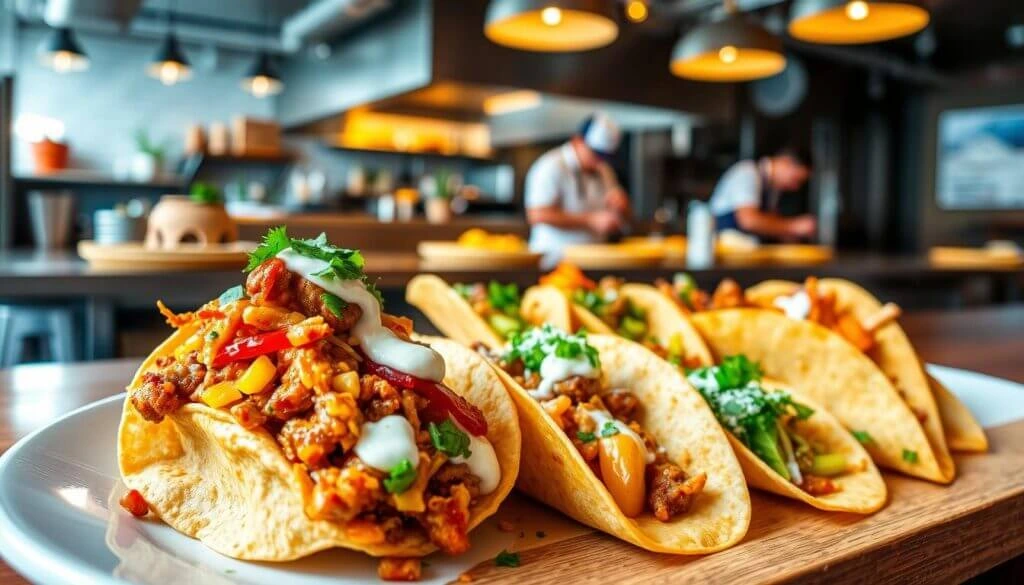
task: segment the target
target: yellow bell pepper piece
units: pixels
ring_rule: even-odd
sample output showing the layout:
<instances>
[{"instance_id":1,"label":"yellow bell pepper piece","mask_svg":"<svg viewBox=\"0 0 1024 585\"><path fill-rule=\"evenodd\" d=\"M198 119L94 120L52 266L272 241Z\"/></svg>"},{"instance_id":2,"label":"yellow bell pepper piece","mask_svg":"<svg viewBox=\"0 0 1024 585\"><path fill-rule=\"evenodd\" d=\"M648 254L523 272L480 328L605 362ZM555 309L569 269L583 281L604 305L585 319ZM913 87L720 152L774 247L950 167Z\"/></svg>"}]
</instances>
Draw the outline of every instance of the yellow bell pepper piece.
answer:
<instances>
[{"instance_id":1,"label":"yellow bell pepper piece","mask_svg":"<svg viewBox=\"0 0 1024 585\"><path fill-rule=\"evenodd\" d=\"M189 353L202 349L203 345L203 337L201 332L197 332L190 337L181 345L176 348L174 352L175 361L181 362L185 360Z\"/></svg>"},{"instance_id":2,"label":"yellow bell pepper piece","mask_svg":"<svg viewBox=\"0 0 1024 585\"><path fill-rule=\"evenodd\" d=\"M205 404L213 408L221 408L242 399L242 395L239 391L235 383L231 381L224 381L208 387L201 392L200 397Z\"/></svg>"},{"instance_id":3,"label":"yellow bell pepper piece","mask_svg":"<svg viewBox=\"0 0 1024 585\"><path fill-rule=\"evenodd\" d=\"M247 395L257 393L265 388L272 380L276 373L276 367L266 355L257 357L237 380L237 389L242 393Z\"/></svg>"}]
</instances>

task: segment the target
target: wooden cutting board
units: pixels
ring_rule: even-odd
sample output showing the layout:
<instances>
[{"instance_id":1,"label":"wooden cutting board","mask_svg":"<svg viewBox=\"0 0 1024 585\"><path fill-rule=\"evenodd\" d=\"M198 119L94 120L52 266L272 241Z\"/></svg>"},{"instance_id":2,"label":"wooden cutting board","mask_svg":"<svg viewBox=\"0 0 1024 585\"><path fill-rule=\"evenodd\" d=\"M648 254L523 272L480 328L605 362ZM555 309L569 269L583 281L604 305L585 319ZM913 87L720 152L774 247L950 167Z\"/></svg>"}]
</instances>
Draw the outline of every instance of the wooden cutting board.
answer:
<instances>
[{"instance_id":1,"label":"wooden cutting board","mask_svg":"<svg viewBox=\"0 0 1024 585\"><path fill-rule=\"evenodd\" d=\"M500 250L463 246L451 241L421 241L417 247L417 252L421 259L421 270L486 270L504 268L513 268L536 269L542 254L525 250Z\"/></svg>"},{"instance_id":2,"label":"wooden cutting board","mask_svg":"<svg viewBox=\"0 0 1024 585\"><path fill-rule=\"evenodd\" d=\"M1024 552L1024 421L986 430L991 441L991 453L955 457L960 477L950 486L941 486L893 474L885 474L890 502L880 512L866 517L817 511L794 501L752 490L753 517L749 532L739 545L718 553L693 558L650 553L596 532L520 550L521 566L516 569L497 567L491 562L482 563L469 572L473 583L509 582L556 585L591 583L603 585L637 583L716 583L749 585L784 582L819 583L956 583ZM514 527L530 536L534 531L526 525Z\"/></svg>"},{"instance_id":3,"label":"wooden cutting board","mask_svg":"<svg viewBox=\"0 0 1024 585\"><path fill-rule=\"evenodd\" d=\"M182 244L172 249L156 249L148 248L141 242L130 242L114 244L100 244L90 240L85 240L78 243L78 254L89 263L91 269L106 271L133 271L195 270L236 267L240 270L246 265L248 254L258 245L254 242L239 241L231 243L204 246L200 245Z\"/></svg>"}]
</instances>

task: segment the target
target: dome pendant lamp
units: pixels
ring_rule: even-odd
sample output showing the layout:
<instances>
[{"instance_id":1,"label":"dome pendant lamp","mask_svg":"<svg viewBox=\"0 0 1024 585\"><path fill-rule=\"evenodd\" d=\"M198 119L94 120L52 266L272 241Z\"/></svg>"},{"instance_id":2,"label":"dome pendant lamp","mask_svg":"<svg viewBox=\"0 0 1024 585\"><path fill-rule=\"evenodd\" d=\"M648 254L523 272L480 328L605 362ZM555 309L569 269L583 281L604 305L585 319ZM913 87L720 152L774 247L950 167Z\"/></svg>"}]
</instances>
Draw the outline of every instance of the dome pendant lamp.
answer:
<instances>
[{"instance_id":1,"label":"dome pendant lamp","mask_svg":"<svg viewBox=\"0 0 1024 585\"><path fill-rule=\"evenodd\" d=\"M53 29L39 49L38 56L41 63L45 66L59 73L79 72L89 68L89 59L76 40L71 30L65 27L59 27Z\"/></svg>"},{"instance_id":2,"label":"dome pendant lamp","mask_svg":"<svg viewBox=\"0 0 1024 585\"><path fill-rule=\"evenodd\" d=\"M786 67L786 59L783 53L781 40L761 26L748 20L736 10L734 2L726 0L725 4L727 16L721 20L700 25L685 34L674 47L669 70L676 76L694 80L713 82L741 82L770 77L781 72Z\"/></svg>"},{"instance_id":3,"label":"dome pendant lamp","mask_svg":"<svg viewBox=\"0 0 1024 585\"><path fill-rule=\"evenodd\" d=\"M241 83L243 89L255 97L262 98L280 93L283 89L283 84L267 52L261 52L253 66Z\"/></svg>"},{"instance_id":4,"label":"dome pendant lamp","mask_svg":"<svg viewBox=\"0 0 1024 585\"><path fill-rule=\"evenodd\" d=\"M147 67L146 71L148 75L161 81L164 85L169 86L189 79L192 73L191 68L181 49L173 29L173 12L169 9L167 13L168 25L168 33L156 54Z\"/></svg>"},{"instance_id":5,"label":"dome pendant lamp","mask_svg":"<svg viewBox=\"0 0 1024 585\"><path fill-rule=\"evenodd\" d=\"M590 50L606 46L615 40L619 33L615 4L608 0L491 0L487 10L484 29L485 36L494 43L516 49L540 52L568 52Z\"/></svg>"},{"instance_id":6,"label":"dome pendant lamp","mask_svg":"<svg viewBox=\"0 0 1024 585\"><path fill-rule=\"evenodd\" d=\"M930 20L929 13L923 8L912 4L899 2L856 0L796 0L792 6L788 31L791 36L802 41L824 44L861 44L885 41L913 34L925 28Z\"/></svg>"}]
</instances>

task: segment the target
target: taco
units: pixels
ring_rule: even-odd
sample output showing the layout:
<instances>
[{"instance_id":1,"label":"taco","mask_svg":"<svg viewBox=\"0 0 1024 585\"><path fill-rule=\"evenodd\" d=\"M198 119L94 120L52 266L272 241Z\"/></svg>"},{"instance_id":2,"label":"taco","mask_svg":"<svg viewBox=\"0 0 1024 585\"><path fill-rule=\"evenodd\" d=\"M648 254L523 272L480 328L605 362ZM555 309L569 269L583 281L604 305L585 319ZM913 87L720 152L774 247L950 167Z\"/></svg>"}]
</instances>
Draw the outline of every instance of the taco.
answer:
<instances>
[{"instance_id":1,"label":"taco","mask_svg":"<svg viewBox=\"0 0 1024 585\"><path fill-rule=\"evenodd\" d=\"M877 464L914 476L946 484L953 478L944 472L920 423L890 381L871 360L843 338L811 321L790 319L780 312L758 308L737 308L713 310L692 314L691 319L717 359L742 354L759 363L766 376L782 382L822 405L861 441Z\"/></svg>"},{"instance_id":2,"label":"taco","mask_svg":"<svg viewBox=\"0 0 1024 585\"><path fill-rule=\"evenodd\" d=\"M520 454L520 433L515 408L498 376L479 355L446 339L412 338L411 320L382 313L381 300L364 273L360 252L331 246L323 235L313 240L292 239L278 227L251 256L246 282L191 313L174 314L160 305L170 324L177 329L143 364L129 387L119 431L118 460L125 485L141 494L157 517L222 554L246 560L285 561L336 546L357 550L376 556L416 558L437 549L456 555L469 547L468 532L495 511L514 485ZM420 569L416 561L382 561L381 576L415 576Z\"/></svg>"},{"instance_id":3,"label":"taco","mask_svg":"<svg viewBox=\"0 0 1024 585\"><path fill-rule=\"evenodd\" d=\"M575 266L563 263L553 272L540 279L540 286L529 289L523 311L532 322L546 322L568 331L583 329L591 333L612 334L640 343L663 358L681 367L693 367L711 364L711 356L699 334L689 321L684 311L665 298L653 287L641 284L627 283L616 277L607 276L596 282L589 279ZM572 318L568 321L553 319L551 305L562 306L565 300L556 299L551 287L559 290L565 298L569 299ZM533 289L544 290L543 301Z\"/></svg>"},{"instance_id":4,"label":"taco","mask_svg":"<svg viewBox=\"0 0 1024 585\"><path fill-rule=\"evenodd\" d=\"M833 330L870 357L891 380L924 427L946 473L951 477L955 472L946 442L942 416L932 389L933 385L909 339L897 322L900 312L899 307L891 303L882 304L872 294L852 282L840 279L817 279L809 276L802 285L784 281L767 281L747 290L747 299L762 306L786 307L785 312L789 317L809 319ZM979 445L975 431L969 431L974 439L955 437L958 444ZM959 432L961 426L956 424L952 432ZM980 429L975 422L972 427Z\"/></svg>"},{"instance_id":5,"label":"taco","mask_svg":"<svg viewBox=\"0 0 1024 585\"><path fill-rule=\"evenodd\" d=\"M832 415L798 392L762 378L759 365L740 355L725 358L720 365L694 369L688 375L689 382L700 391L727 432L750 486L802 501L821 510L871 513L882 507L886 500L886 485L869 455L860 444Z\"/></svg>"},{"instance_id":6,"label":"taco","mask_svg":"<svg viewBox=\"0 0 1024 585\"><path fill-rule=\"evenodd\" d=\"M513 283L504 284L497 282L467 284L457 283L451 286L435 275L416 275L406 286L406 300L426 315L445 336L466 345L479 342L491 348L499 348L514 334L523 331L529 325L521 311L521 300L518 286Z\"/></svg>"},{"instance_id":7,"label":"taco","mask_svg":"<svg viewBox=\"0 0 1024 585\"><path fill-rule=\"evenodd\" d=\"M613 336L573 334L546 325L515 335L501 351L485 351L505 381L519 410L524 451L532 455L521 462L518 489L590 526L651 551L679 554L698 554L718 551L741 540L750 521L750 501L740 466L708 406L688 384L680 371L643 347Z\"/></svg>"}]
</instances>

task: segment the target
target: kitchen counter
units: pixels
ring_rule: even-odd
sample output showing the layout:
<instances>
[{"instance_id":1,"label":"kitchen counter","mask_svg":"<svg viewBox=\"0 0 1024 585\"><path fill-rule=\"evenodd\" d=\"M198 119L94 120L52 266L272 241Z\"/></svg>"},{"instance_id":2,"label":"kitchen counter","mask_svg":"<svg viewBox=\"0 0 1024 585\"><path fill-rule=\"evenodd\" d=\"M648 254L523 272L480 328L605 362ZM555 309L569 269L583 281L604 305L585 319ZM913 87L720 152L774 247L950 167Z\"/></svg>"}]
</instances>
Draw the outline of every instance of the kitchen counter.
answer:
<instances>
[{"instance_id":1,"label":"kitchen counter","mask_svg":"<svg viewBox=\"0 0 1024 585\"><path fill-rule=\"evenodd\" d=\"M85 306L86 358L114 357L115 310L149 308L158 298L177 309L196 306L216 296L224 290L241 282L241 267L198 271L144 271L112 272L92 269L71 250L45 252L21 251L0 252L0 302L31 303L79 301ZM809 274L825 277L840 277L854 280L881 296L908 306L958 306L1019 300L1024 271L989 268L954 269L933 267L923 257L896 257L871 254L839 254L833 261L817 265L775 265L720 266L690 271L702 287L711 288L722 278L733 277L745 286L767 279L801 280ZM404 285L421 270L419 259L412 252L366 252L367 271L384 291L389 306L401 308ZM435 272L450 282L467 282L497 280L525 285L536 283L540 271L496 267L488 270L450 270ZM649 282L684 268L631 268L625 266L611 272L629 280Z\"/></svg>"}]
</instances>

